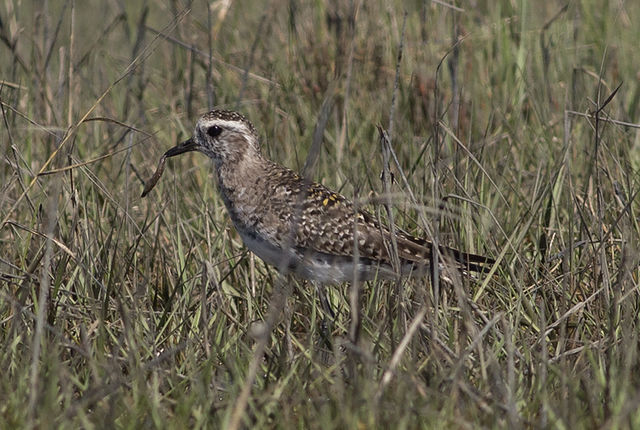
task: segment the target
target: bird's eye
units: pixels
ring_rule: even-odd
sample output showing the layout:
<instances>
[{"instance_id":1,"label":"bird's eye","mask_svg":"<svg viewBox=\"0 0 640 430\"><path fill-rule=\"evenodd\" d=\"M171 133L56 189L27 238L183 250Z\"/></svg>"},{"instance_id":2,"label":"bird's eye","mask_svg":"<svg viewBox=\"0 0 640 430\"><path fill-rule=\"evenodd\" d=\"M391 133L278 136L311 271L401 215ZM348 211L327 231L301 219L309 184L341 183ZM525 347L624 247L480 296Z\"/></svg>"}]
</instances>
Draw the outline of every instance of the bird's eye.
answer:
<instances>
[{"instance_id":1,"label":"bird's eye","mask_svg":"<svg viewBox=\"0 0 640 430\"><path fill-rule=\"evenodd\" d=\"M222 129L220 126L214 125L207 129L207 134L211 137L216 137L221 134L222 130Z\"/></svg>"}]
</instances>

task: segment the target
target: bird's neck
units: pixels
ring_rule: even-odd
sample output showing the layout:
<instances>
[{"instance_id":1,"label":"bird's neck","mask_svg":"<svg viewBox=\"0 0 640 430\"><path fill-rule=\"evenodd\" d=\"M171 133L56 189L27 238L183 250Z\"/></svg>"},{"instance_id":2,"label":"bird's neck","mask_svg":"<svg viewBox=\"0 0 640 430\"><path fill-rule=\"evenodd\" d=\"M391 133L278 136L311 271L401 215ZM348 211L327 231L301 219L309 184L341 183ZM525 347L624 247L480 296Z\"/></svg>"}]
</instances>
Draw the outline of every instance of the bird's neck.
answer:
<instances>
[{"instance_id":1,"label":"bird's neck","mask_svg":"<svg viewBox=\"0 0 640 430\"><path fill-rule=\"evenodd\" d=\"M252 154L246 154L238 158L232 163L215 163L219 189L228 209L230 209L238 198L246 199L248 194L252 192L254 184L248 178L256 178L256 180L263 178L266 171L268 162L257 152Z\"/></svg>"}]
</instances>

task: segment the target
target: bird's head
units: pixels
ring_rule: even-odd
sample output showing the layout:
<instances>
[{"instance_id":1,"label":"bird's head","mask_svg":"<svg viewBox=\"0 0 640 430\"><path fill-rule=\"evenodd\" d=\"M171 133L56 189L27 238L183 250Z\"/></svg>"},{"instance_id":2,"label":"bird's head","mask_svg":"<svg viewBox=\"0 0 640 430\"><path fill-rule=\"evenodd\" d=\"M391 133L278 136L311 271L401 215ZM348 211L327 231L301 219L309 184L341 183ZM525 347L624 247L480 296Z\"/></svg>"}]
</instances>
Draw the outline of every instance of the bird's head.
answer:
<instances>
[{"instance_id":1,"label":"bird's head","mask_svg":"<svg viewBox=\"0 0 640 430\"><path fill-rule=\"evenodd\" d=\"M254 127L248 119L238 112L222 110L213 110L202 116L197 123L192 137L166 152L165 157L172 157L189 151L199 151L210 157L218 165L225 163L231 163L240 161L249 153L255 154L260 152L257 134Z\"/></svg>"}]
</instances>

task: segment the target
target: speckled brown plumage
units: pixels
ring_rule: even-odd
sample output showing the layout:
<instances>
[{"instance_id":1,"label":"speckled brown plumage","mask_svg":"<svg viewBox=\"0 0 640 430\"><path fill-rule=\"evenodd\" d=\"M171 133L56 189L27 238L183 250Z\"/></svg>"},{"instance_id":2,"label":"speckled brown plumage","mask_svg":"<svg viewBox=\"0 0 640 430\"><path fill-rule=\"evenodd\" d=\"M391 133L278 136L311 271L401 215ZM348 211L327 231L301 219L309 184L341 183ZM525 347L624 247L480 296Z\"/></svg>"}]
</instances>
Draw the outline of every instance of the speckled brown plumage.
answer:
<instances>
[{"instance_id":1,"label":"speckled brown plumage","mask_svg":"<svg viewBox=\"0 0 640 430\"><path fill-rule=\"evenodd\" d=\"M293 272L305 278L322 283L333 283L353 280L355 274L361 281L377 277L392 278L414 271L421 273L429 265L433 245L424 239L412 237L396 228L396 237L400 274L393 269L390 248L390 230L365 210L358 209L346 198L317 183L306 180L295 172L267 159L261 154L257 134L252 124L238 112L214 110L201 117L197 124L192 138L167 152L168 157L191 151L203 152L214 161L219 189L234 225L247 246L262 259L282 271ZM440 246L446 265L463 271L482 271L493 263L492 259ZM357 245L358 259L354 258Z\"/></svg>"}]
</instances>

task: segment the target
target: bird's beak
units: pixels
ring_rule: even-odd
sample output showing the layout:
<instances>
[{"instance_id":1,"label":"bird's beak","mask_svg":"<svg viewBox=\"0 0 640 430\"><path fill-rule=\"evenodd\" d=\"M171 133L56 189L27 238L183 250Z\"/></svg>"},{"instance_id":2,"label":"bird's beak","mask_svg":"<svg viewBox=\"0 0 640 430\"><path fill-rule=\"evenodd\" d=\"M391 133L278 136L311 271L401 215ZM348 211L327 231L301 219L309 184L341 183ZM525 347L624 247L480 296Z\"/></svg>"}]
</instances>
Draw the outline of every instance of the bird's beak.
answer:
<instances>
[{"instance_id":1,"label":"bird's beak","mask_svg":"<svg viewBox=\"0 0 640 430\"><path fill-rule=\"evenodd\" d=\"M187 140L172 148L165 152L164 156L168 158L179 155L184 153L193 151L197 150L198 146L194 140L191 138Z\"/></svg>"}]
</instances>

